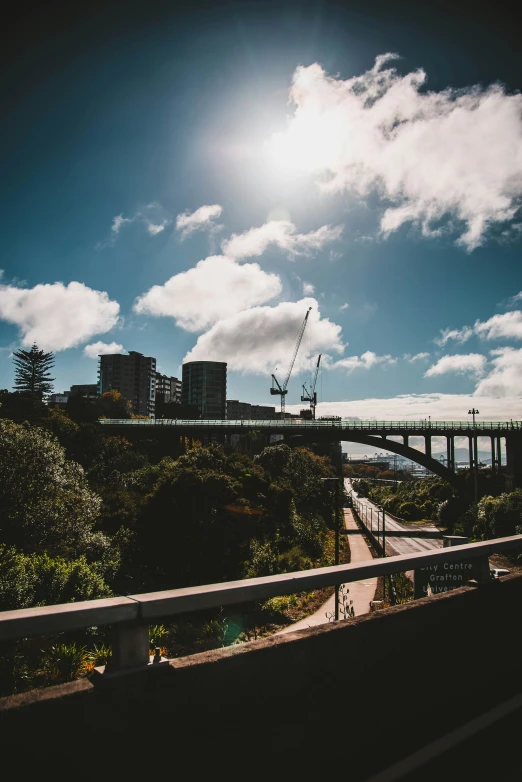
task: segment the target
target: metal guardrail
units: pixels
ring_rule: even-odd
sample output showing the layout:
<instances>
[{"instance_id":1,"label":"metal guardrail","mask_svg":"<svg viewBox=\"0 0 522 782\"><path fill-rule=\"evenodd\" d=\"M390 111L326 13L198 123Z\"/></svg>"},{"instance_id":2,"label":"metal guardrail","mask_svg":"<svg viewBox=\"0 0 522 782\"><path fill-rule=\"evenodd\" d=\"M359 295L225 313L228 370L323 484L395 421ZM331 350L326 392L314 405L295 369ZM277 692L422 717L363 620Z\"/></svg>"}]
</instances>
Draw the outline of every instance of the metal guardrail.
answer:
<instances>
[{"instance_id":1,"label":"metal guardrail","mask_svg":"<svg viewBox=\"0 0 522 782\"><path fill-rule=\"evenodd\" d=\"M159 620L189 612L268 599L273 597L348 583L406 571L439 563L476 559L485 561L492 554L522 547L522 534L499 539L441 549L437 551L412 555L403 555L373 560L363 564L340 565L250 579L113 598L0 612L0 640L14 640L57 632L63 632L96 626L112 625L115 633L113 648L114 667L119 669L149 664L148 625Z\"/></svg>"},{"instance_id":2,"label":"metal guardrail","mask_svg":"<svg viewBox=\"0 0 522 782\"><path fill-rule=\"evenodd\" d=\"M99 423L108 426L139 426L168 427L183 429L208 429L230 428L267 429L280 428L284 429L301 428L321 431L327 428L337 428L356 431L391 430L408 430L436 434L440 431L459 431L463 430L475 432L508 431L522 431L522 421L492 422L476 422L474 426L470 421L364 421L354 421L350 419L332 420L318 420L312 421L301 419L289 419L285 420L269 419L258 420L250 419L235 420L189 419L99 419Z\"/></svg>"}]
</instances>

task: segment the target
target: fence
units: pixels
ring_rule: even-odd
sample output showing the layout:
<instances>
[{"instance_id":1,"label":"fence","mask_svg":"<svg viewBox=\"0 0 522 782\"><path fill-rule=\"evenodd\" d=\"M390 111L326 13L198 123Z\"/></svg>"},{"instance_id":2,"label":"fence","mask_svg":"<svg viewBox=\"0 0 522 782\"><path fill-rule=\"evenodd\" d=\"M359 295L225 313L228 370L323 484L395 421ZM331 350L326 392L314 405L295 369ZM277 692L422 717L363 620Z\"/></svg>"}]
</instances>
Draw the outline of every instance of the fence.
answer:
<instances>
[{"instance_id":1,"label":"fence","mask_svg":"<svg viewBox=\"0 0 522 782\"><path fill-rule=\"evenodd\" d=\"M251 579L97 600L0 612L0 640L16 640L29 637L105 625L113 625L113 669L124 669L150 664L148 626L159 620L185 613L267 599L278 596L343 584L430 566L434 564L460 561L465 556L466 560L479 560L485 564L489 575L488 557L494 553L510 551L522 547L522 535L459 546L421 554L397 556L374 560L368 563L341 565Z\"/></svg>"}]
</instances>

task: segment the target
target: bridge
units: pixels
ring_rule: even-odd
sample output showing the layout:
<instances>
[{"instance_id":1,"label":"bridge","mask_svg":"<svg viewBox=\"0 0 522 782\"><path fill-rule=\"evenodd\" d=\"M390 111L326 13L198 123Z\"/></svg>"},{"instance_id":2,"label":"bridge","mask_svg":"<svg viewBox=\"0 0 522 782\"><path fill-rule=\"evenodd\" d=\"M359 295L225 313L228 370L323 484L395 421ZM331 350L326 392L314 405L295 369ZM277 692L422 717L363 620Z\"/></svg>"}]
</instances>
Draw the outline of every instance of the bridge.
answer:
<instances>
[{"instance_id":1,"label":"bridge","mask_svg":"<svg viewBox=\"0 0 522 782\"><path fill-rule=\"evenodd\" d=\"M239 420L125 419L100 419L100 423L109 431L127 436L149 438L164 437L177 439L178 443L211 436L226 439L229 435L261 433L269 440L270 435L281 434L289 445L303 445L316 442L341 441L360 443L377 450L385 449L419 464L448 482L456 484L455 437L468 438L470 470L478 467L478 436L490 438L492 474L501 472L503 440L505 445L507 476L506 488L510 490L522 486L522 421L489 422L453 421L366 421L346 419L309 421L300 419ZM446 437L446 465L442 463L432 455L432 437ZM414 437L422 437L424 441L424 452L410 445L409 440Z\"/></svg>"}]
</instances>

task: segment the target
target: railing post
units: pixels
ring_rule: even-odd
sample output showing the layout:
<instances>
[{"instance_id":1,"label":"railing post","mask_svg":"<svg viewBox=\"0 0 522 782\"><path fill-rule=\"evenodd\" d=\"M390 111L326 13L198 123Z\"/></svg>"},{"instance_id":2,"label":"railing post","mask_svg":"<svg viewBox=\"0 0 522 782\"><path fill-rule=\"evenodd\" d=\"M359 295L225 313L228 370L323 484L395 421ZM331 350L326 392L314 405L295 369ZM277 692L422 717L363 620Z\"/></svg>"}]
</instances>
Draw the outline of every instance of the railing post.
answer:
<instances>
[{"instance_id":1,"label":"railing post","mask_svg":"<svg viewBox=\"0 0 522 782\"><path fill-rule=\"evenodd\" d=\"M137 622L126 622L124 623L119 623L113 626L113 654L110 666L111 671L124 669L148 665L150 661L149 629L147 625L141 624Z\"/></svg>"}]
</instances>

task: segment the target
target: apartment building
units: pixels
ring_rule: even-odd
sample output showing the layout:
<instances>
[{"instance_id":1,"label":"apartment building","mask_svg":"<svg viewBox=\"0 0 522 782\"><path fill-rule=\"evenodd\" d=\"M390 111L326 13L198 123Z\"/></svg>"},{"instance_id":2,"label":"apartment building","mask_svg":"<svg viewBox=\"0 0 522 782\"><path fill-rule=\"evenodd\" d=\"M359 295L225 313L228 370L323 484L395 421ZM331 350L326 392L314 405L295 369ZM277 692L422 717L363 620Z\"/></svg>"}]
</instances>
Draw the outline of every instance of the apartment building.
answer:
<instances>
[{"instance_id":1,"label":"apartment building","mask_svg":"<svg viewBox=\"0 0 522 782\"><path fill-rule=\"evenodd\" d=\"M131 403L133 413L154 418L155 414L156 382L156 359L152 357L147 357L137 351L129 351L129 355L119 354L101 355L98 372L98 394L111 390L117 390Z\"/></svg>"},{"instance_id":2,"label":"apartment building","mask_svg":"<svg viewBox=\"0 0 522 782\"><path fill-rule=\"evenodd\" d=\"M182 371L182 404L197 407L202 419L222 420L226 419L227 362L196 361L183 364Z\"/></svg>"}]
</instances>

